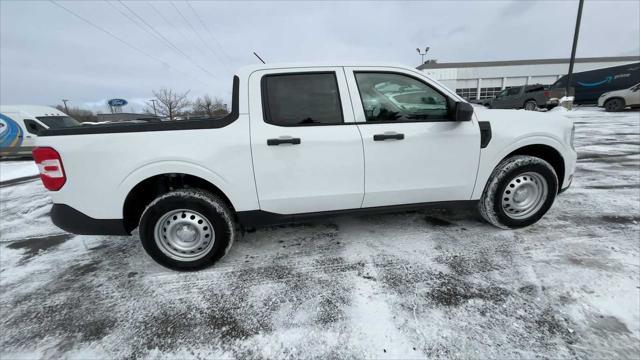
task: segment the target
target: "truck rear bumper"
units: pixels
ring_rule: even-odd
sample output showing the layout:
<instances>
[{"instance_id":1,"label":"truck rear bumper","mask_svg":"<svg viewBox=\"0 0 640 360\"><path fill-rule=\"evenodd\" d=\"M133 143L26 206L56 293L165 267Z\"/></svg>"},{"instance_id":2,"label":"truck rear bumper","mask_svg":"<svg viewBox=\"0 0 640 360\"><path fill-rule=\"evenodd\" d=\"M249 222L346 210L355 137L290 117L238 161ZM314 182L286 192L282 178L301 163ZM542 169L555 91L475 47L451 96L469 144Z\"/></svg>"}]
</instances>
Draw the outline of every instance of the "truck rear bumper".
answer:
<instances>
[{"instance_id":1,"label":"truck rear bumper","mask_svg":"<svg viewBox=\"0 0 640 360\"><path fill-rule=\"evenodd\" d=\"M559 100L557 99L551 99L546 102L545 107L546 108L550 110L559 105Z\"/></svg>"},{"instance_id":2,"label":"truck rear bumper","mask_svg":"<svg viewBox=\"0 0 640 360\"><path fill-rule=\"evenodd\" d=\"M79 211L65 204L53 204L50 215L52 220L55 225L64 230L71 233L81 235L130 235L125 229L123 219L94 219Z\"/></svg>"}]
</instances>

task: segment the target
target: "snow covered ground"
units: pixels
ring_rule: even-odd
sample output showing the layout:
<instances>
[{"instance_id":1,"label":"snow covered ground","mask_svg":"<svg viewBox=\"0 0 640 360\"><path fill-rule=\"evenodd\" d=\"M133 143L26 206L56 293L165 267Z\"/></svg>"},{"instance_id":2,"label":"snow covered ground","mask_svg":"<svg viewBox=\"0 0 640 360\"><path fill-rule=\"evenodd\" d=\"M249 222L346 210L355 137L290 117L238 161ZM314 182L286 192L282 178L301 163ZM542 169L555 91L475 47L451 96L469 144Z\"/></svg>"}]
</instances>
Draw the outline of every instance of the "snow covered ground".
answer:
<instances>
[{"instance_id":1,"label":"snow covered ground","mask_svg":"<svg viewBox=\"0 0 640 360\"><path fill-rule=\"evenodd\" d=\"M160 267L145 255L137 237L74 236L63 233L52 225L47 215L50 203L39 181L0 188L0 358L112 358L135 357L174 358L530 358L638 358L640 346L640 112L606 113L592 107L565 113L576 121L579 159L575 181L537 225L516 231L502 231L482 222L472 209L448 209L373 216L341 217L309 224L273 227L247 234L217 266L196 273L176 273Z\"/></svg>"},{"instance_id":2,"label":"snow covered ground","mask_svg":"<svg viewBox=\"0 0 640 360\"><path fill-rule=\"evenodd\" d=\"M34 161L31 160L27 161L0 161L0 183L21 178L29 177L38 175L38 169Z\"/></svg>"}]
</instances>

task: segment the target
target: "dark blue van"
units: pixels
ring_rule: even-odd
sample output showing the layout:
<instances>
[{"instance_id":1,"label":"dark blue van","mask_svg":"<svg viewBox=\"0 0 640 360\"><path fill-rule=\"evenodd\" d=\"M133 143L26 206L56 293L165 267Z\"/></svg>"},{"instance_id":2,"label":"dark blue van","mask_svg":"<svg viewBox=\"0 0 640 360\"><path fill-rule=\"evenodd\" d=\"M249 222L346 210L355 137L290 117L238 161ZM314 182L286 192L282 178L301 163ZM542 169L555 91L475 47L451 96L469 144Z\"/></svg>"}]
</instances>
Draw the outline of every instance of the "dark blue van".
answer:
<instances>
[{"instance_id":1,"label":"dark blue van","mask_svg":"<svg viewBox=\"0 0 640 360\"><path fill-rule=\"evenodd\" d=\"M640 62L630 64L575 73L573 74L572 83L572 87L574 87L574 104L596 104L599 97L606 92L628 88L640 82ZM567 83L567 74L556 81L550 88L553 97L560 97L564 95L564 91Z\"/></svg>"}]
</instances>

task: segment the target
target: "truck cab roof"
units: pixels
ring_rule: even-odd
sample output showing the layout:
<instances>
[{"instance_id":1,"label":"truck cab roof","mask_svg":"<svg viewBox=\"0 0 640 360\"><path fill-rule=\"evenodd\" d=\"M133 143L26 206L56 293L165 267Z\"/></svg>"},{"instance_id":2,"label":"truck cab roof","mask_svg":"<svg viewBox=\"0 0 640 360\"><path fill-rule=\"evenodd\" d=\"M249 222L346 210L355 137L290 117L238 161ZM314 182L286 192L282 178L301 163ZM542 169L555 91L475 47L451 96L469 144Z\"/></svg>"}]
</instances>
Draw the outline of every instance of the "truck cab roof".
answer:
<instances>
[{"instance_id":1,"label":"truck cab roof","mask_svg":"<svg viewBox=\"0 0 640 360\"><path fill-rule=\"evenodd\" d=\"M36 105L0 105L0 113L19 113L24 116L32 118L44 116L67 116L66 114L60 111L53 107L48 106Z\"/></svg>"},{"instance_id":2,"label":"truck cab roof","mask_svg":"<svg viewBox=\"0 0 640 360\"><path fill-rule=\"evenodd\" d=\"M326 62L278 63L256 64L248 65L240 68L236 74L241 78L245 78L255 71L280 69L287 70L298 68L302 69L305 68L328 67L378 67L397 68L407 70L409 70L428 77L426 73L409 66L397 63L388 63L380 62L364 63L353 61L351 62Z\"/></svg>"}]
</instances>

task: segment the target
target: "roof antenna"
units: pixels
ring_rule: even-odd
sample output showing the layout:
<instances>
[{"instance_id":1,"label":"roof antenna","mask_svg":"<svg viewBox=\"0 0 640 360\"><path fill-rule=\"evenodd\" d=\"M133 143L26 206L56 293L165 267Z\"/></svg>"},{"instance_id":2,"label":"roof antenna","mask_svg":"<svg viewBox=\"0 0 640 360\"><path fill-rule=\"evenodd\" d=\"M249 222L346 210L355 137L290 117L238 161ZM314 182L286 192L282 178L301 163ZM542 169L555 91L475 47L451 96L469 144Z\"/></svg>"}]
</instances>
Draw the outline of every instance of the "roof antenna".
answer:
<instances>
[{"instance_id":1,"label":"roof antenna","mask_svg":"<svg viewBox=\"0 0 640 360\"><path fill-rule=\"evenodd\" d=\"M252 53L264 64L266 64L266 62L255 52Z\"/></svg>"}]
</instances>

